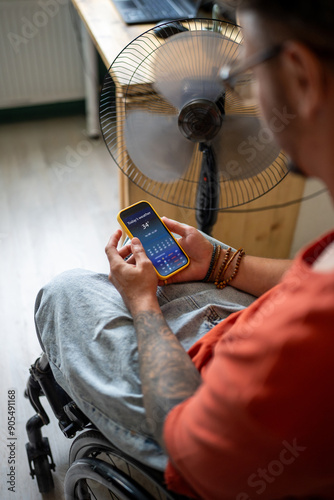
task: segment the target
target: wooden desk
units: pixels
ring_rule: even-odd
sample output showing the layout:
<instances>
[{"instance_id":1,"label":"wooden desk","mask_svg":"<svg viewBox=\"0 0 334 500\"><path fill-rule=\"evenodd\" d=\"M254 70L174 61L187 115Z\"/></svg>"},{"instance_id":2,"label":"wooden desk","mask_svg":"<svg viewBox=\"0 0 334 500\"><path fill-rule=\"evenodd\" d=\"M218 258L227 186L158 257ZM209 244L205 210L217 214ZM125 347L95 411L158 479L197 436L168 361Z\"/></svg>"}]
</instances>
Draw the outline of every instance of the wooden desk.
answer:
<instances>
[{"instance_id":1,"label":"wooden desk","mask_svg":"<svg viewBox=\"0 0 334 500\"><path fill-rule=\"evenodd\" d=\"M109 68L112 63L119 53L126 45L143 32L151 28L154 25L147 24L127 26L122 20L111 0L71 0L86 27L106 67Z\"/></svg>"},{"instance_id":2,"label":"wooden desk","mask_svg":"<svg viewBox=\"0 0 334 500\"><path fill-rule=\"evenodd\" d=\"M257 212L250 211L265 206L273 206L282 204L302 197L304 190L304 181L290 174L276 187L271 191L257 200L239 208L239 210L251 210L245 213L220 213L213 234L217 238L236 247L243 246L247 253L255 255L282 258L289 257L292 242L299 211L299 204ZM71 0L78 12L90 37L97 49L107 69L125 46L140 34L152 27L152 25L140 25L128 26L121 19L111 0ZM149 196L130 181L125 175L120 172L120 202L121 208L145 198L152 203L160 215L165 215L180 221L196 226L194 210L178 208Z\"/></svg>"}]
</instances>

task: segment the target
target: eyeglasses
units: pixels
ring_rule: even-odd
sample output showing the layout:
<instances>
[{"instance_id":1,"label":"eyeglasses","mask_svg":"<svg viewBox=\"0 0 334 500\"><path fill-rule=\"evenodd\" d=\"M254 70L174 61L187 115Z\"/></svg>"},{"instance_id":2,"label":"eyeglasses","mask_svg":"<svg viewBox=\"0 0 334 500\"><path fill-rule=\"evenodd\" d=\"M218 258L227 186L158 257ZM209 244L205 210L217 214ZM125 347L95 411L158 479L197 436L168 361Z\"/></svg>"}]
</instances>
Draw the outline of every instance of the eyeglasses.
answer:
<instances>
[{"instance_id":1,"label":"eyeglasses","mask_svg":"<svg viewBox=\"0 0 334 500\"><path fill-rule=\"evenodd\" d=\"M254 96L254 86L255 80L253 72L253 68L268 61L279 55L283 49L284 45L277 45L255 54L242 62L223 67L220 71L220 76L225 89L232 92L243 100L247 100Z\"/></svg>"}]
</instances>

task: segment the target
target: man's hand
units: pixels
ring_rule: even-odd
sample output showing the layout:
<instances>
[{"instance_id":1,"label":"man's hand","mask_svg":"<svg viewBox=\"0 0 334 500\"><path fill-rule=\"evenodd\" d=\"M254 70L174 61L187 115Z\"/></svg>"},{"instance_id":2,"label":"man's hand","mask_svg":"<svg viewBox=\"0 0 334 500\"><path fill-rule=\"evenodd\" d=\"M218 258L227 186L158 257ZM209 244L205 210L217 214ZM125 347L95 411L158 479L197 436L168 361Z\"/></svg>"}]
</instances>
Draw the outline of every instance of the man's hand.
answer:
<instances>
[{"instance_id":1,"label":"man's hand","mask_svg":"<svg viewBox=\"0 0 334 500\"><path fill-rule=\"evenodd\" d=\"M209 267L213 249L213 245L195 228L175 221L166 217L162 217L163 221L170 231L181 236L181 237L178 241L189 257L191 262L187 268L168 279L168 284L181 282L198 281L202 280L205 277ZM159 284L163 284L163 282L159 282Z\"/></svg>"},{"instance_id":2,"label":"man's hand","mask_svg":"<svg viewBox=\"0 0 334 500\"><path fill-rule=\"evenodd\" d=\"M138 238L133 238L130 245L126 245L119 250L116 249L122 234L122 230L117 230L111 237L105 249L110 265L110 270L109 279L121 295L127 307L133 315L141 310L154 309L159 310L156 294L158 282L158 278L154 268L151 262L148 258ZM123 260L132 253L132 257L127 261Z\"/></svg>"}]
</instances>

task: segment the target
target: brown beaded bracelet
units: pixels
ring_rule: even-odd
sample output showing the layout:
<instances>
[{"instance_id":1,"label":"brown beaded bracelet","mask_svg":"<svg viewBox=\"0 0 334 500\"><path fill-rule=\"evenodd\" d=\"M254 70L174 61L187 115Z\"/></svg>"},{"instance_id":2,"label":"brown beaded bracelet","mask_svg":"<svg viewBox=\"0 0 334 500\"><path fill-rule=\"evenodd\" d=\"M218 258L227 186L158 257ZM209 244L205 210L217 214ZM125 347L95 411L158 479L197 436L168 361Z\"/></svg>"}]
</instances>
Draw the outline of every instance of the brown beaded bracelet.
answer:
<instances>
[{"instance_id":1,"label":"brown beaded bracelet","mask_svg":"<svg viewBox=\"0 0 334 500\"><path fill-rule=\"evenodd\" d=\"M220 267L215 280L215 284L217 285L221 276L222 275L224 274L227 263L232 249L229 247L226 252L224 259Z\"/></svg>"},{"instance_id":2,"label":"brown beaded bracelet","mask_svg":"<svg viewBox=\"0 0 334 500\"><path fill-rule=\"evenodd\" d=\"M226 272L229 267L234 259L242 249L240 247L239 249L235 251L229 259L221 276L223 279L224 277Z\"/></svg>"},{"instance_id":3,"label":"brown beaded bracelet","mask_svg":"<svg viewBox=\"0 0 334 500\"><path fill-rule=\"evenodd\" d=\"M238 272L240 264L242 258L245 254L244 249L240 248L233 254L229 261L226 265L223 274L222 272L222 277L224 277L225 272L228 267L238 253L238 255L237 260L233 272L230 277L219 282L218 281L217 279L215 282L216 286L219 290L224 288L234 279Z\"/></svg>"}]
</instances>

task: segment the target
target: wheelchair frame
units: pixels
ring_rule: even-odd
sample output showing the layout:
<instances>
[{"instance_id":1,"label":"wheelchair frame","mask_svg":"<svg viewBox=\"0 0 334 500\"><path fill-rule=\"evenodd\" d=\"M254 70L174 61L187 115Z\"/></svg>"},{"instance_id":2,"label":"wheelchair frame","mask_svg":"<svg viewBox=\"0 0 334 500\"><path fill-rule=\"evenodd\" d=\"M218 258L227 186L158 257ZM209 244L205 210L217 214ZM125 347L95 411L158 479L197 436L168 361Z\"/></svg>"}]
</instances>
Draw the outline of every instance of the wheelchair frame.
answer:
<instances>
[{"instance_id":1,"label":"wheelchair frame","mask_svg":"<svg viewBox=\"0 0 334 500\"><path fill-rule=\"evenodd\" d=\"M42 436L42 427L49 424L50 420L40 400L41 396L45 395L58 421L59 426L65 436L70 439L74 438L77 432L81 432L73 441L69 454L69 468L65 476L64 491L66 500L90 500L96 497L91 484L97 485L97 489L103 487L108 491L111 498L126 500L188 500L183 496L172 493L163 486L163 473L144 465L117 448L102 435L55 380L45 353L31 366L25 394L36 412L28 421L26 425L28 440L26 446L31 478L36 477L40 493L47 493L54 488L52 473L55 467L48 438Z\"/></svg>"}]
</instances>

